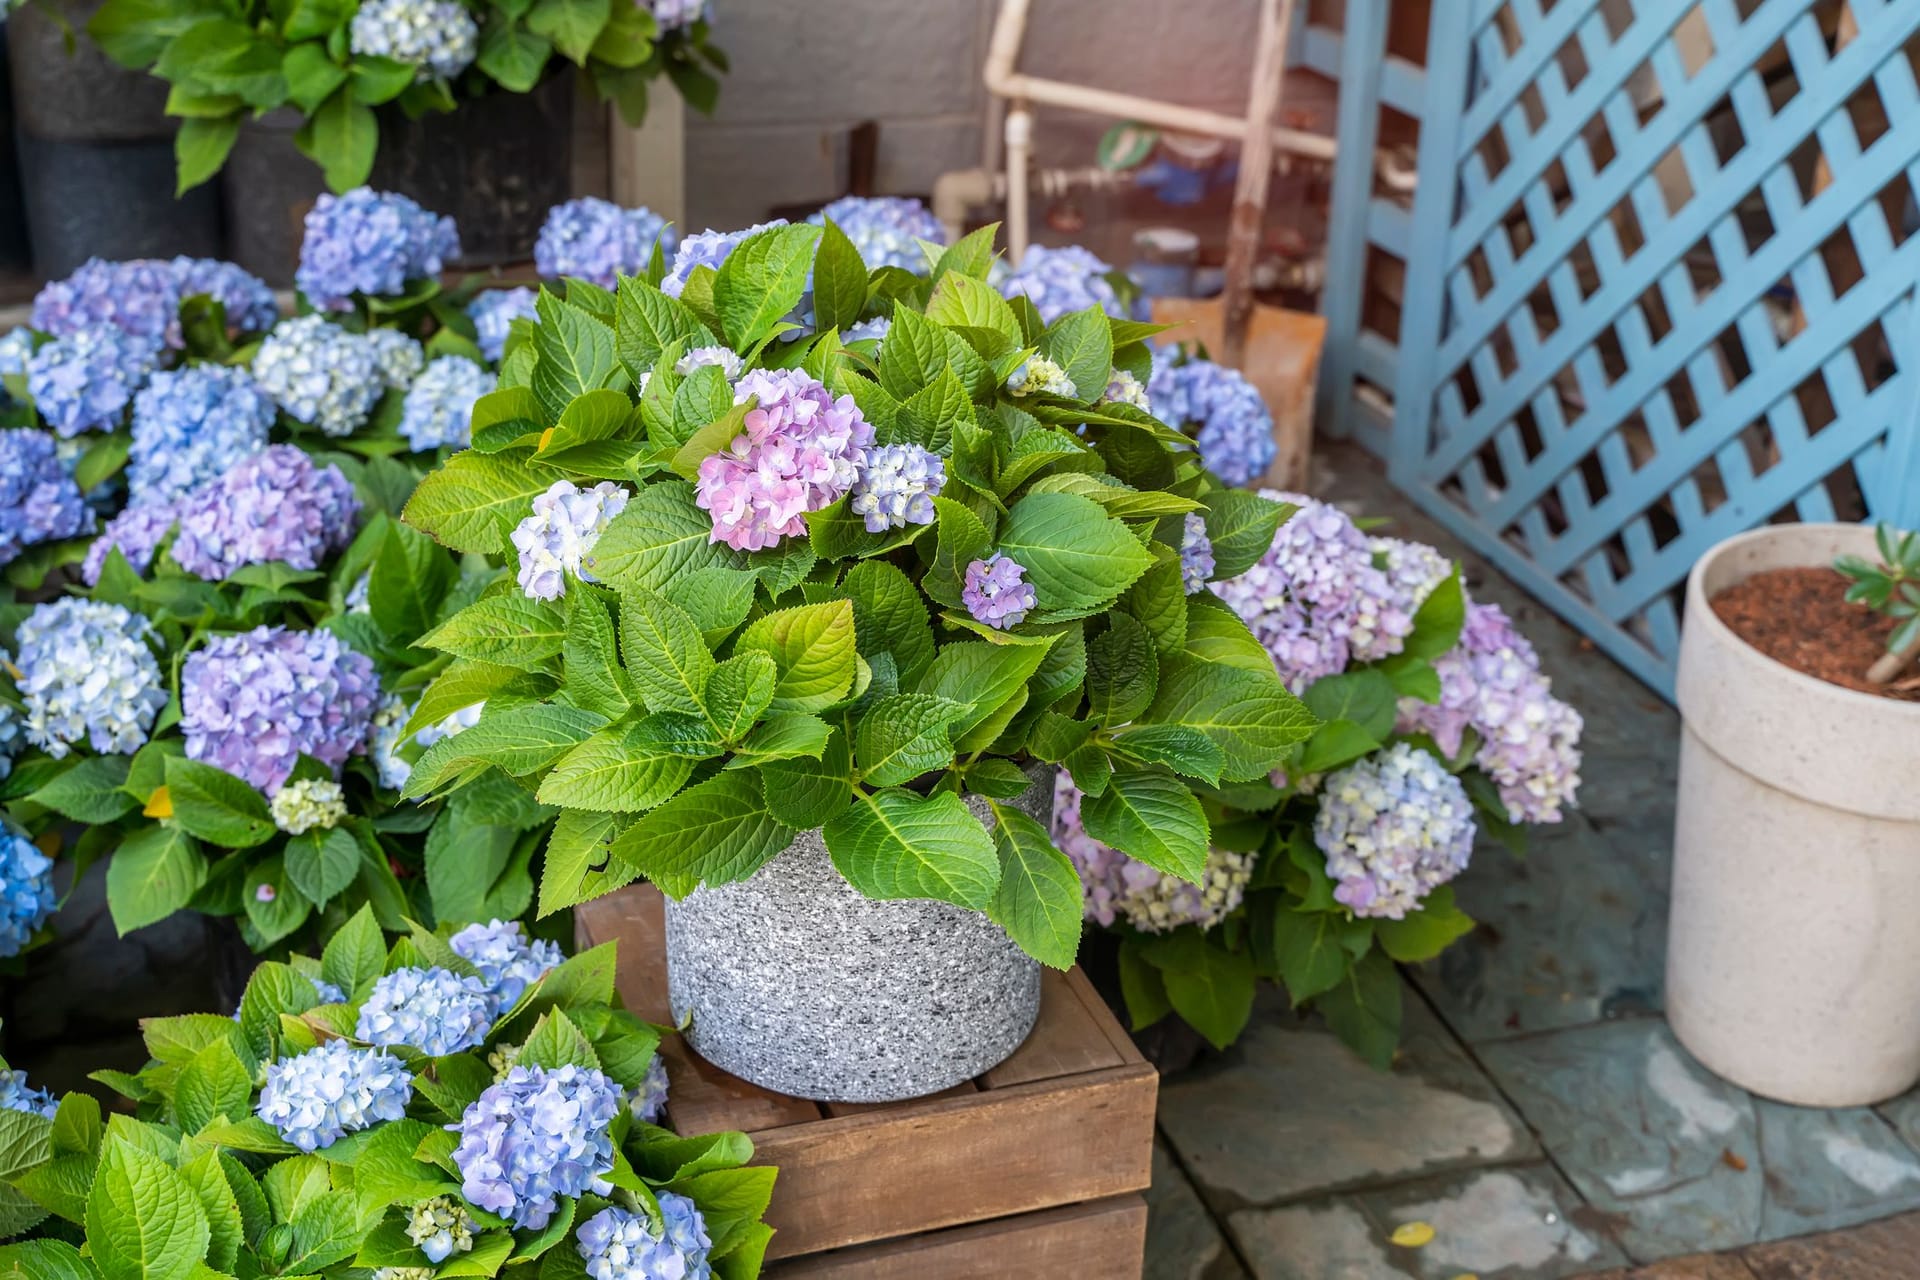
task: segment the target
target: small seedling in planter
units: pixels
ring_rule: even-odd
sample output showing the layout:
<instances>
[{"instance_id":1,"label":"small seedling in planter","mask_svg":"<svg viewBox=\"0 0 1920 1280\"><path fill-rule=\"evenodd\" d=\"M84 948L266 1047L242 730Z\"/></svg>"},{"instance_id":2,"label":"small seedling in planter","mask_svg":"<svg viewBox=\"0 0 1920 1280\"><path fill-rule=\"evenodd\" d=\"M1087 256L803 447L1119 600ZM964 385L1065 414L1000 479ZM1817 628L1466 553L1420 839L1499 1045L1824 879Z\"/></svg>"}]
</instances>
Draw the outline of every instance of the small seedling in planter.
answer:
<instances>
[{"instance_id":1,"label":"small seedling in planter","mask_svg":"<svg viewBox=\"0 0 1920 1280\"><path fill-rule=\"evenodd\" d=\"M1879 686L1892 682L1920 656L1920 534L1913 531L1900 532L1884 522L1876 528L1876 541L1880 556L1878 565L1859 556L1843 555L1834 560L1835 570L1852 581L1845 598L1850 602L1861 603L1895 621L1896 625L1887 638L1887 652L1866 672L1866 680Z\"/></svg>"}]
</instances>

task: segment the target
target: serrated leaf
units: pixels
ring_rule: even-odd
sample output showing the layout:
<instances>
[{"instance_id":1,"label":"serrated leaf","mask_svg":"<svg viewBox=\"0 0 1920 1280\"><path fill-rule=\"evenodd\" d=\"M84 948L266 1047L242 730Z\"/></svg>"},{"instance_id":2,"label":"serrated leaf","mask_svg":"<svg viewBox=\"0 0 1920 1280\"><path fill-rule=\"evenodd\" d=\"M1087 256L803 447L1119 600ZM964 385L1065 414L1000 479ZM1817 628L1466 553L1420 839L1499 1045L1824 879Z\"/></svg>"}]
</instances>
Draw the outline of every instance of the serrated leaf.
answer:
<instances>
[{"instance_id":1,"label":"serrated leaf","mask_svg":"<svg viewBox=\"0 0 1920 1280\"><path fill-rule=\"evenodd\" d=\"M562 756L540 785L539 798L544 804L603 812L643 812L670 798L691 776L694 762L686 757L662 752L646 745L647 731L635 724L602 729Z\"/></svg>"},{"instance_id":2,"label":"serrated leaf","mask_svg":"<svg viewBox=\"0 0 1920 1280\"><path fill-rule=\"evenodd\" d=\"M601 728L607 721L601 714L557 704L535 704L485 712L475 725L433 743L418 760L402 794L411 798L426 795L470 764L485 762L516 776L541 770Z\"/></svg>"},{"instance_id":3,"label":"serrated leaf","mask_svg":"<svg viewBox=\"0 0 1920 1280\"><path fill-rule=\"evenodd\" d=\"M1129 615L1118 611L1109 614L1109 628L1087 644L1086 689L1089 716L1110 729L1130 723L1151 705L1158 685L1158 662L1152 638L1144 627Z\"/></svg>"},{"instance_id":4,"label":"serrated leaf","mask_svg":"<svg viewBox=\"0 0 1920 1280\"><path fill-rule=\"evenodd\" d=\"M678 575L707 567L742 568L740 554L711 541L712 521L694 502L694 486L678 481L658 481L641 489L602 534L585 563L596 578L621 588L663 592Z\"/></svg>"},{"instance_id":5,"label":"serrated leaf","mask_svg":"<svg viewBox=\"0 0 1920 1280\"><path fill-rule=\"evenodd\" d=\"M797 831L775 819L768 810L760 779L754 770L726 771L685 791L631 825L612 843L611 857L639 871L673 897L683 897L697 886L726 884L747 878L789 844Z\"/></svg>"},{"instance_id":6,"label":"serrated leaf","mask_svg":"<svg viewBox=\"0 0 1920 1280\"><path fill-rule=\"evenodd\" d=\"M531 511L532 500L551 486L553 475L500 456L467 450L456 453L424 478L408 500L402 516L407 523L432 535L438 542L456 551L497 555L509 550L508 536L514 526Z\"/></svg>"},{"instance_id":7,"label":"serrated leaf","mask_svg":"<svg viewBox=\"0 0 1920 1280\"><path fill-rule=\"evenodd\" d=\"M472 603L418 640L419 646L494 665L524 668L533 666L561 652L567 636L566 616L561 607L551 602L532 599L517 592L485 597Z\"/></svg>"},{"instance_id":8,"label":"serrated leaf","mask_svg":"<svg viewBox=\"0 0 1920 1280\"><path fill-rule=\"evenodd\" d=\"M1103 793L1083 798L1082 822L1090 836L1160 871L1194 884L1202 883L1209 846L1209 829L1204 810L1185 784L1169 776L1128 766L1115 768Z\"/></svg>"},{"instance_id":9,"label":"serrated leaf","mask_svg":"<svg viewBox=\"0 0 1920 1280\"><path fill-rule=\"evenodd\" d=\"M934 898L984 912L992 901L1000 879L999 855L981 822L958 796L948 791L927 796L894 788L854 795L852 804L829 820L822 829L834 865L853 887L872 899Z\"/></svg>"},{"instance_id":10,"label":"serrated leaf","mask_svg":"<svg viewBox=\"0 0 1920 1280\"><path fill-rule=\"evenodd\" d=\"M156 922L185 907L206 880L207 864L192 838L172 824L157 824L135 831L114 853L107 870L107 900L118 933L122 935Z\"/></svg>"},{"instance_id":11,"label":"serrated leaf","mask_svg":"<svg viewBox=\"0 0 1920 1280\"><path fill-rule=\"evenodd\" d=\"M283 854L286 875L295 888L315 905L323 907L356 881L361 863L361 848L351 832L341 826L289 836Z\"/></svg>"},{"instance_id":12,"label":"serrated leaf","mask_svg":"<svg viewBox=\"0 0 1920 1280\"><path fill-rule=\"evenodd\" d=\"M1058 970L1072 968L1081 934L1083 903L1081 881L1070 859L1054 846L1045 827L1022 811L993 803L994 839L1001 866L1001 879L988 912L1029 955Z\"/></svg>"},{"instance_id":13,"label":"serrated leaf","mask_svg":"<svg viewBox=\"0 0 1920 1280\"><path fill-rule=\"evenodd\" d=\"M969 712L969 703L932 695L908 693L883 697L866 708L856 732L855 757L863 783L875 786L891 786L906 783L923 774L947 767L955 758L948 727Z\"/></svg>"},{"instance_id":14,"label":"serrated leaf","mask_svg":"<svg viewBox=\"0 0 1920 1280\"><path fill-rule=\"evenodd\" d=\"M1224 489L1208 495L1205 522L1215 561L1214 580L1222 580L1242 575L1268 551L1278 530L1298 509L1243 490Z\"/></svg>"},{"instance_id":15,"label":"serrated leaf","mask_svg":"<svg viewBox=\"0 0 1920 1280\"><path fill-rule=\"evenodd\" d=\"M1088 498L1068 493L1038 493L1025 496L1013 506L996 542L999 550L1025 567L1041 610L1089 611L1110 604L1154 563L1153 557L1125 527Z\"/></svg>"},{"instance_id":16,"label":"serrated leaf","mask_svg":"<svg viewBox=\"0 0 1920 1280\"><path fill-rule=\"evenodd\" d=\"M632 587L621 593L621 647L631 684L649 709L656 712L704 713L703 692L715 664L699 628L685 612L661 595Z\"/></svg>"},{"instance_id":17,"label":"serrated leaf","mask_svg":"<svg viewBox=\"0 0 1920 1280\"><path fill-rule=\"evenodd\" d=\"M1221 778L1228 782L1249 781L1266 775L1283 762L1291 746L1310 735L1317 723L1311 712L1285 689L1271 670L1263 674L1182 658L1165 661L1155 701L1143 718L1150 723L1177 724L1200 730L1219 744L1226 758Z\"/></svg>"},{"instance_id":18,"label":"serrated leaf","mask_svg":"<svg viewBox=\"0 0 1920 1280\"><path fill-rule=\"evenodd\" d=\"M760 766L768 810L777 820L800 831L820 826L848 805L852 780L851 752L846 731L836 727L830 729L817 756L800 755L768 761ZM771 728L776 721L770 720L762 729Z\"/></svg>"},{"instance_id":19,"label":"serrated leaf","mask_svg":"<svg viewBox=\"0 0 1920 1280\"><path fill-rule=\"evenodd\" d=\"M748 351L798 304L804 291L820 229L804 223L771 228L753 236L736 246L719 268L714 284L714 305L722 326L722 335L735 350Z\"/></svg>"},{"instance_id":20,"label":"serrated leaf","mask_svg":"<svg viewBox=\"0 0 1920 1280\"><path fill-rule=\"evenodd\" d=\"M223 848L238 849L254 847L278 834L266 804L260 793L245 781L217 767L183 757L168 757L163 768L173 812L173 821L190 834Z\"/></svg>"},{"instance_id":21,"label":"serrated leaf","mask_svg":"<svg viewBox=\"0 0 1920 1280\"><path fill-rule=\"evenodd\" d=\"M735 653L764 652L774 661L778 676L771 706L773 710L812 712L832 706L847 695L854 682L856 651L852 601L839 600L776 611L752 622L735 642Z\"/></svg>"},{"instance_id":22,"label":"serrated leaf","mask_svg":"<svg viewBox=\"0 0 1920 1280\"><path fill-rule=\"evenodd\" d=\"M185 1177L157 1157L125 1142L108 1142L87 1203L87 1238L93 1259L105 1280L187 1280L204 1256L211 1234L205 1214Z\"/></svg>"}]
</instances>

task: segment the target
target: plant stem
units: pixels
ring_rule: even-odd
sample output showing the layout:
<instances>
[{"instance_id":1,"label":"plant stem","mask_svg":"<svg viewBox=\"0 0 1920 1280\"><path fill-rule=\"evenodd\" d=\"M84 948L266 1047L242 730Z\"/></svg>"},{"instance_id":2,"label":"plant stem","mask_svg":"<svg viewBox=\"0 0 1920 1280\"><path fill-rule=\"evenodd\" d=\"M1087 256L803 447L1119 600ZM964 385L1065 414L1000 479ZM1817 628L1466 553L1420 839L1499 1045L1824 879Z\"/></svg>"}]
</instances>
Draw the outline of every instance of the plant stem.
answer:
<instances>
[{"instance_id":1,"label":"plant stem","mask_svg":"<svg viewBox=\"0 0 1920 1280\"><path fill-rule=\"evenodd\" d=\"M1869 669L1865 676L1868 682L1878 685L1890 683L1920 656L1920 634L1916 634L1904 647L1881 656Z\"/></svg>"}]
</instances>

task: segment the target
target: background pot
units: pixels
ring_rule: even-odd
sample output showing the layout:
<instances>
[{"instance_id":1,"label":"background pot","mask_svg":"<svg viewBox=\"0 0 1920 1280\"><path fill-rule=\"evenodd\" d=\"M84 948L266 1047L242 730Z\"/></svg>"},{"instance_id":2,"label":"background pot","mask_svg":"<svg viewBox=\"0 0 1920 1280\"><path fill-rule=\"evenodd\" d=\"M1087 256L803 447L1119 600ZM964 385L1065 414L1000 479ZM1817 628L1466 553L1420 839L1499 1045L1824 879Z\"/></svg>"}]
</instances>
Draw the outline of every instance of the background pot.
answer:
<instances>
[{"instance_id":1,"label":"background pot","mask_svg":"<svg viewBox=\"0 0 1920 1280\"><path fill-rule=\"evenodd\" d=\"M1039 1009L1040 967L983 915L933 900L871 902L856 891L834 870L820 833L807 831L744 883L696 891L682 902L667 901L666 922L670 1002L677 1020L691 1019L685 1038L702 1057L732 1074L779 1093L823 1101L876 1102L923 1096L957 1085L1006 1060L1030 1033ZM1013 804L1046 823L1051 813L1052 776L1049 769ZM984 819L985 803L968 800Z\"/></svg>"},{"instance_id":2,"label":"background pot","mask_svg":"<svg viewBox=\"0 0 1920 1280\"><path fill-rule=\"evenodd\" d=\"M1913 757L1920 740L1920 705L1847 690L1790 669L1745 644L1711 611L1710 597L1755 574L1775 568L1825 566L1840 552L1876 557L1871 530L1863 526L1805 524L1767 527L1723 542L1701 559L1690 574L1677 688L1683 723L1667 977L1667 1011L1676 1036L1705 1066L1758 1094L1806 1106L1857 1106L1897 1095L1920 1079L1920 847L1920 789L1913 785Z\"/></svg>"},{"instance_id":3,"label":"background pot","mask_svg":"<svg viewBox=\"0 0 1920 1280\"><path fill-rule=\"evenodd\" d=\"M227 257L276 287L291 287L304 231L304 216L326 187L319 167L296 148L292 137L304 121L298 112L284 107L244 121L221 178L228 236Z\"/></svg>"}]
</instances>

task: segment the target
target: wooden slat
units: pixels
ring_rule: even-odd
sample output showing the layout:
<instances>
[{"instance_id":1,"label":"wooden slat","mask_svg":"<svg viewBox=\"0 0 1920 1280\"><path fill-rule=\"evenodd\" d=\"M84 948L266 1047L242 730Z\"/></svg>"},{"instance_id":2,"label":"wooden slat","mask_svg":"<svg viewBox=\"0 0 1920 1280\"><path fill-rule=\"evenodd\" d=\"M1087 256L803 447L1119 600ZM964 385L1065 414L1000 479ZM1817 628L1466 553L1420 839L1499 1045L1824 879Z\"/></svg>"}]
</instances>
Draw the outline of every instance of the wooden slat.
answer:
<instances>
[{"instance_id":1,"label":"wooden slat","mask_svg":"<svg viewBox=\"0 0 1920 1280\"><path fill-rule=\"evenodd\" d=\"M1069 975L1048 968L1042 976L1042 1013L1027 1041L1011 1057L979 1078L981 1087L990 1089L1120 1066L1126 1061L1110 1043L1095 1018L1084 1006Z\"/></svg>"},{"instance_id":2,"label":"wooden slat","mask_svg":"<svg viewBox=\"0 0 1920 1280\"><path fill-rule=\"evenodd\" d=\"M1059 1280L1063 1277L1097 1277L1101 1280L1136 1280L1141 1274L1147 1216L1146 1202L1138 1194L1050 1210L774 1264L765 1273L773 1280L979 1280Z\"/></svg>"}]
</instances>

